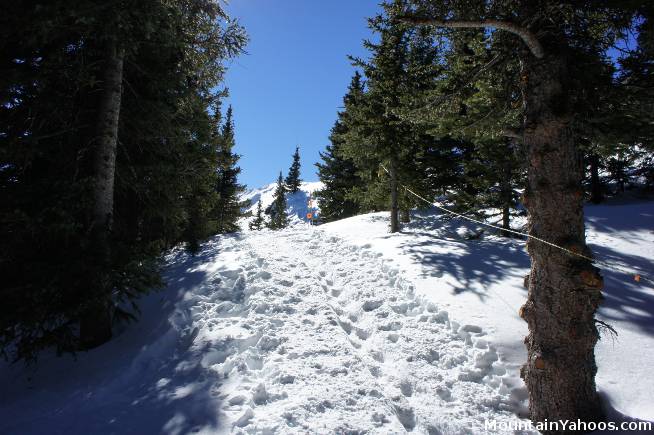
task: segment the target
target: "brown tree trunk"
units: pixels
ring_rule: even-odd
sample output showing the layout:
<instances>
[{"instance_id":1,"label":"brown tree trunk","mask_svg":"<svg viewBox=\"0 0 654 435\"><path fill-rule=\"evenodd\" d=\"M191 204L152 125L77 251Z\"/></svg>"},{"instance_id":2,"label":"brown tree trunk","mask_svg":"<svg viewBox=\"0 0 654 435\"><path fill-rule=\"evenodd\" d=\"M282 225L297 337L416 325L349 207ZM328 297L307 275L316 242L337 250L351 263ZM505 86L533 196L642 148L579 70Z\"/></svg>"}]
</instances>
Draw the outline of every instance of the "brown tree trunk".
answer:
<instances>
[{"instance_id":1,"label":"brown tree trunk","mask_svg":"<svg viewBox=\"0 0 654 435\"><path fill-rule=\"evenodd\" d=\"M503 205L502 212L502 228L506 229L506 230L510 229L510 205L505 202ZM503 231L502 234L505 237L511 237L512 235L513 234L507 231Z\"/></svg>"},{"instance_id":2,"label":"brown tree trunk","mask_svg":"<svg viewBox=\"0 0 654 435\"><path fill-rule=\"evenodd\" d=\"M513 189L511 183L511 166L510 159L506 158L503 165L503 177L500 186L500 192L502 200L502 228L507 230L510 229L510 210L512 205L513 193ZM503 231L502 234L505 237L512 237L511 233L507 231ZM506 149L507 154L511 152L508 140L507 138Z\"/></svg>"},{"instance_id":3,"label":"brown tree trunk","mask_svg":"<svg viewBox=\"0 0 654 435\"><path fill-rule=\"evenodd\" d=\"M529 238L527 245L532 264L528 280L528 299L520 311L520 316L528 322L529 334L525 340L528 351L528 362L522 367L521 374L528 388L530 417L534 422L566 420L600 421L602 416L595 383L596 366L594 348L598 338L594 315L602 299L601 292L603 281L596 268L588 261ZM542 59L529 55L524 56L522 80L525 109L524 141L528 154L528 185L525 195L525 204L529 212L529 234L552 242L587 256L592 255L585 243L582 182L583 169L581 156L576 147L571 126L572 115L566 82L568 75L565 57L565 45L552 45Z\"/></svg>"},{"instance_id":4,"label":"brown tree trunk","mask_svg":"<svg viewBox=\"0 0 654 435\"><path fill-rule=\"evenodd\" d=\"M390 232L394 233L399 231L399 216L398 193L397 161L392 157L390 165L390 179L391 201L391 217Z\"/></svg>"},{"instance_id":5,"label":"brown tree trunk","mask_svg":"<svg viewBox=\"0 0 654 435\"><path fill-rule=\"evenodd\" d=\"M591 187L591 202L595 204L600 204L603 200L602 187L599 176L599 156L593 153L590 157Z\"/></svg>"},{"instance_id":6,"label":"brown tree trunk","mask_svg":"<svg viewBox=\"0 0 654 435\"><path fill-rule=\"evenodd\" d=\"M400 212L400 222L403 223L409 223L411 222L410 211L407 209L402 209Z\"/></svg>"},{"instance_id":7,"label":"brown tree trunk","mask_svg":"<svg viewBox=\"0 0 654 435\"><path fill-rule=\"evenodd\" d=\"M111 339L111 288L110 269L111 265L110 238L113 220L114 198L114 182L118 127L121 100L124 50L117 47L116 41L109 41L106 45L105 52L103 82L97 117L97 136L94 141L93 166L94 185L93 190L93 212L90 235L91 239L91 260L97 274L89 279L90 302L80 318L80 345L87 349L95 347Z\"/></svg>"}]
</instances>

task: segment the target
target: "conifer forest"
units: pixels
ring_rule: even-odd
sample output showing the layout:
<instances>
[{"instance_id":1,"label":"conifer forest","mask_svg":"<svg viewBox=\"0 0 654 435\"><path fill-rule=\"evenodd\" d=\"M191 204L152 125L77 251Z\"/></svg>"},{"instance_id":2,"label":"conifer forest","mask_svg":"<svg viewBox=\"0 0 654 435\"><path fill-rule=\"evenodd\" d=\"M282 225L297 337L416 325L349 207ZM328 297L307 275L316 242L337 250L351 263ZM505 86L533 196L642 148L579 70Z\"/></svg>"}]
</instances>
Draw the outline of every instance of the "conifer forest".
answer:
<instances>
[{"instance_id":1,"label":"conifer forest","mask_svg":"<svg viewBox=\"0 0 654 435\"><path fill-rule=\"evenodd\" d=\"M654 428L650 358L654 351L654 3L649 0L375 0L319 2L300 0L123 0L4 1L0 20L0 434L487 434L650 433Z\"/></svg>"}]
</instances>

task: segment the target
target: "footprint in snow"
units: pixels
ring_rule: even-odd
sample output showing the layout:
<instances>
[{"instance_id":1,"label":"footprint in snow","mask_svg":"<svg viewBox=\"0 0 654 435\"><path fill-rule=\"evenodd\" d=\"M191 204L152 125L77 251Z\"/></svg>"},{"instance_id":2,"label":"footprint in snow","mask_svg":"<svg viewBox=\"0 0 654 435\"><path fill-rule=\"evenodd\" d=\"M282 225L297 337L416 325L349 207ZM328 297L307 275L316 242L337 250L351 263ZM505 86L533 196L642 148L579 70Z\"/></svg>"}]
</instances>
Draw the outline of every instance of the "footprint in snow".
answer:
<instances>
[{"instance_id":1,"label":"footprint in snow","mask_svg":"<svg viewBox=\"0 0 654 435\"><path fill-rule=\"evenodd\" d=\"M272 274L270 272L266 271L261 271L256 274L256 278L259 278L266 281L270 279L272 276Z\"/></svg>"},{"instance_id":2,"label":"footprint in snow","mask_svg":"<svg viewBox=\"0 0 654 435\"><path fill-rule=\"evenodd\" d=\"M363 311L368 312L372 311L377 309L383 305L383 300L368 300L363 303L362 307Z\"/></svg>"},{"instance_id":3,"label":"footprint in snow","mask_svg":"<svg viewBox=\"0 0 654 435\"><path fill-rule=\"evenodd\" d=\"M242 428L249 425L251 420L254 416L254 413L251 408L247 408L246 410L241 417L240 417L234 422L234 426Z\"/></svg>"}]
</instances>

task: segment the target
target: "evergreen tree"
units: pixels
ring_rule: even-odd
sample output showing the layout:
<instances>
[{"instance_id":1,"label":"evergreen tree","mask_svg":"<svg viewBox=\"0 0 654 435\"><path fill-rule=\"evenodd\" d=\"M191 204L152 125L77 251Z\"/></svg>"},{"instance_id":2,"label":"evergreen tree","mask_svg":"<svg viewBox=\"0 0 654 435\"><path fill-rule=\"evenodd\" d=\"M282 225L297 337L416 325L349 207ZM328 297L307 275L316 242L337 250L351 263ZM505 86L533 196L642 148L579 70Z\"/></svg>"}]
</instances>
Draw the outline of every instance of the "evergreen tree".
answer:
<instances>
[{"instance_id":1,"label":"evergreen tree","mask_svg":"<svg viewBox=\"0 0 654 435\"><path fill-rule=\"evenodd\" d=\"M14 103L0 107L0 228L0 272L2 276L0 319L0 345L5 356L12 359L30 359L47 346L64 352L97 345L110 338L113 319L133 316L124 308L144 293L161 285L157 262L162 250L186 239L190 233L199 234L207 219L203 214L213 200L215 157L209 141L212 123L208 108L223 96L216 90L224 77L223 60L238 53L246 40L237 22L224 25L226 16L218 3L193 0L185 3L150 0L99 6L95 1L66 2L57 0L43 4L20 2L7 4L0 31L0 99Z\"/></svg>"},{"instance_id":2,"label":"evergreen tree","mask_svg":"<svg viewBox=\"0 0 654 435\"><path fill-rule=\"evenodd\" d=\"M353 196L354 188L362 188L362 181L357 172L357 168L353 161L343 155L342 148L346 140L349 127L350 117L348 111L353 109L364 93L364 86L360 73L356 71L350 84L348 91L343 100L344 104L344 110L338 113L338 118L331 131L330 138L331 145L326 146L326 151L319 154L324 163L316 163L320 181L324 184L323 188L315 193L316 197L320 203L321 218L325 221L331 221L353 216L359 212L360 206Z\"/></svg>"},{"instance_id":3,"label":"evergreen tree","mask_svg":"<svg viewBox=\"0 0 654 435\"><path fill-rule=\"evenodd\" d=\"M233 152L233 148L235 144L233 116L232 106L229 106L226 113L225 121L220 132L218 143L217 158L217 175L216 190L218 197L214 208L211 215L215 222L217 233L223 233L234 232L238 230L237 220L242 216L242 204L239 198L241 193L245 190L244 186L239 184L237 178L241 170L237 165L240 156Z\"/></svg>"},{"instance_id":4,"label":"evergreen tree","mask_svg":"<svg viewBox=\"0 0 654 435\"><path fill-rule=\"evenodd\" d=\"M369 60L353 59L355 64L363 69L366 79L366 90L359 102L348 113L351 119L342 150L343 155L354 162L363 181L362 188L354 188L354 194L365 209L390 208L390 232L399 232L399 209L407 210L417 205L417 199L399 192L401 183L423 194L428 182L416 168L427 145L424 141L426 132L423 127L402 116L409 109L413 101L411 95L419 89L433 84L438 69L433 34L429 31L413 29L397 20L396 16L405 10L406 2L402 0L382 3L383 13L369 20L370 29L379 35L379 42L365 41L364 45L371 53Z\"/></svg>"},{"instance_id":5,"label":"evergreen tree","mask_svg":"<svg viewBox=\"0 0 654 435\"><path fill-rule=\"evenodd\" d=\"M286 188L289 193L297 193L299 189L301 184L300 173L300 162L299 147L297 147L293 155L293 161L285 181Z\"/></svg>"},{"instance_id":6,"label":"evergreen tree","mask_svg":"<svg viewBox=\"0 0 654 435\"><path fill-rule=\"evenodd\" d=\"M249 229L258 231L264 228L265 224L265 221L263 215L262 205L261 201L258 201L257 206L257 208L255 216L249 224Z\"/></svg>"},{"instance_id":7,"label":"evergreen tree","mask_svg":"<svg viewBox=\"0 0 654 435\"><path fill-rule=\"evenodd\" d=\"M453 157L459 171L451 181L449 198L458 210L474 214L481 218L493 218L499 214L502 228L510 229L510 217L518 213L518 192L525 184L524 158L520 138L512 137L519 128L521 97L518 85L519 65L516 59L505 57L500 63L498 54L504 54L507 50L502 39L487 41L482 30L468 30L451 35L451 50L445 54L446 66L440 86L435 89L442 104L417 111L435 133L461 141L460 152ZM427 92L421 99L433 99L432 92ZM468 81L462 86L462 76ZM488 214L487 209L495 210Z\"/></svg>"},{"instance_id":8,"label":"evergreen tree","mask_svg":"<svg viewBox=\"0 0 654 435\"><path fill-rule=\"evenodd\" d=\"M288 226L289 221L286 208L287 205L286 200L286 189L282 175L280 171L276 189L274 193L273 202L270 208L270 218L267 224L268 228L275 230L282 229Z\"/></svg>"},{"instance_id":9,"label":"evergreen tree","mask_svg":"<svg viewBox=\"0 0 654 435\"><path fill-rule=\"evenodd\" d=\"M644 162L651 161L651 157L654 152L654 5L650 1L634 2L637 6L632 33L636 35L637 46L621 58L618 82L621 93L620 98L614 101L612 108L617 108L622 116L615 126L623 133L622 142L634 144L638 144L649 153L649 158L644 159Z\"/></svg>"},{"instance_id":10,"label":"evergreen tree","mask_svg":"<svg viewBox=\"0 0 654 435\"><path fill-rule=\"evenodd\" d=\"M485 29L489 40L505 38L514 49L497 55L520 59L520 83L523 100L523 117L520 134L527 152L528 178L523 201L529 212L529 234L535 237L560 243L588 257L592 255L585 242L581 183L583 171L572 122L576 114L575 105L584 100L587 89L583 80L584 60L596 58L598 47L611 47L615 37L632 24L637 2L555 1L539 1L523 0L510 2L465 0L450 2L414 1L415 9L402 20L406 22L431 25L457 32L472 28ZM528 388L530 417L534 422L566 420L600 421L602 413L595 383L596 367L594 349L598 336L594 315L601 302L602 277L591 262L531 239L526 243L532 262L531 273L526 281L529 287L528 300L519 313L528 324L529 336L525 339L529 359L520 372ZM603 31L589 27L589 22L602 23ZM471 79L462 76L462 81L467 84Z\"/></svg>"},{"instance_id":11,"label":"evergreen tree","mask_svg":"<svg viewBox=\"0 0 654 435\"><path fill-rule=\"evenodd\" d=\"M320 156L324 163L316 163L319 178L324 187L314 193L320 204L321 219L326 222L342 219L356 215L359 211L359 206L357 202L351 198L355 187L361 186L361 180L357 174L357 170L352 161L341 156L338 145L334 143L327 146L325 152L320 152ZM339 127L335 125L333 131Z\"/></svg>"}]
</instances>

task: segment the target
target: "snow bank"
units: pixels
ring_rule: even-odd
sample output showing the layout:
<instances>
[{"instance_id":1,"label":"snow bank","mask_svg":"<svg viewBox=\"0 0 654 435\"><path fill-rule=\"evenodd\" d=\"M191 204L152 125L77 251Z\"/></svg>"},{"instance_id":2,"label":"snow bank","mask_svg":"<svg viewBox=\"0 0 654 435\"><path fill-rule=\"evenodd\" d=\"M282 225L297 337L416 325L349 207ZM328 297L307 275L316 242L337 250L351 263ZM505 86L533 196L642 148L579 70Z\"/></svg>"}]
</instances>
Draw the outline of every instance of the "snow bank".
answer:
<instances>
[{"instance_id":1,"label":"snow bank","mask_svg":"<svg viewBox=\"0 0 654 435\"><path fill-rule=\"evenodd\" d=\"M523 285L523 278L529 271L529 260L522 242L488 235L479 240L467 240L465 234L475 227L459 219L446 219L434 212L417 213L413 221L399 234L388 234L388 213L378 213L359 216L324 225L322 229L359 245L367 247L383 255L384 260L397 265L402 275L414 283L418 294L448 310L452 316L480 325L489 333L487 339L496 347L500 360L509 372L515 400L524 400L525 392L517 371L527 358L523 339L527 332L526 324L518 315L518 309L526 300L527 292ZM637 283L627 270L650 277L654 276L654 202L642 202L619 205L586 206L587 236L588 242L598 258L624 271L604 271L606 299L599 312L599 318L613 326L619 335L615 340L604 334L596 349L599 371L597 377L598 388L606 397L607 406L615 408L611 414L654 421L654 405L650 399L654 381L650 374L650 357L654 352L654 288L644 282Z\"/></svg>"},{"instance_id":2,"label":"snow bank","mask_svg":"<svg viewBox=\"0 0 654 435\"><path fill-rule=\"evenodd\" d=\"M481 239L471 240L469 234L477 227L430 212L417 213L401 234L388 234L388 213L368 214L316 227L302 224L299 214L309 193L320 186L306 183L301 192L288 201L298 223L285 231L256 231L213 238L195 258L178 249L167 256L165 274L169 287L142 300L143 317L106 345L73 358L43 355L36 368L0 364L0 433L16 434L205 433L485 433L484 420L515 424L525 413L526 392L517 372L527 356L522 341L527 331L517 312L527 296L522 284L530 264L521 241L503 239L487 232ZM604 336L597 348L598 384L613 420L654 420L654 407L649 397L654 386L648 363L654 349L654 289L634 281L626 269L652 278L654 251L654 202L587 207L588 240L598 257L614 265L619 271L605 271L606 300L598 316L619 331L616 341ZM255 207L259 197L266 205L272 198L272 186L249 193Z\"/></svg>"}]
</instances>

